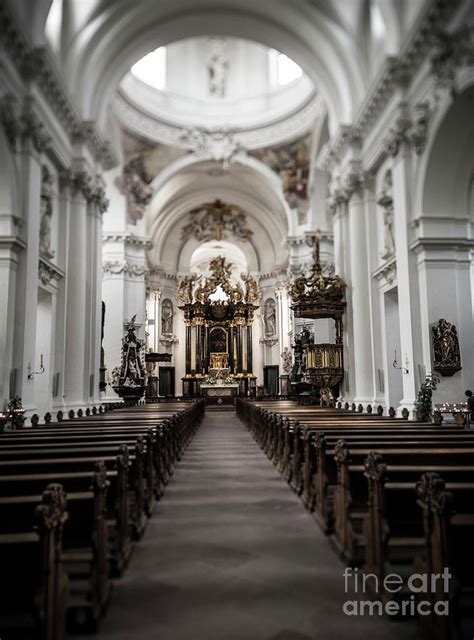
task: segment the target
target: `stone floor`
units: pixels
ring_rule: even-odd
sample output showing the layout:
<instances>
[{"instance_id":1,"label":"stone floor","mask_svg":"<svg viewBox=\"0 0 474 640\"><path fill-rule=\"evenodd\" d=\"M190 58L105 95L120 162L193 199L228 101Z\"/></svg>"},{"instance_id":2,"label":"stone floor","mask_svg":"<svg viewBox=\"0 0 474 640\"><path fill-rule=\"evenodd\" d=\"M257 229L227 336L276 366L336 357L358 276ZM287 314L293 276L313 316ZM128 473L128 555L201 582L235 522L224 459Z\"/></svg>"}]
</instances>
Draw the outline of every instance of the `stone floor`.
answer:
<instances>
[{"instance_id":1,"label":"stone floor","mask_svg":"<svg viewBox=\"0 0 474 640\"><path fill-rule=\"evenodd\" d=\"M340 640L355 638L409 640L415 637L413 624L374 617L347 617L342 610L344 600L353 598L344 594L343 567L314 521L232 412L209 412L176 471L148 526L144 539L137 545L126 575L117 582L108 613L101 626L97 640Z\"/></svg>"}]
</instances>

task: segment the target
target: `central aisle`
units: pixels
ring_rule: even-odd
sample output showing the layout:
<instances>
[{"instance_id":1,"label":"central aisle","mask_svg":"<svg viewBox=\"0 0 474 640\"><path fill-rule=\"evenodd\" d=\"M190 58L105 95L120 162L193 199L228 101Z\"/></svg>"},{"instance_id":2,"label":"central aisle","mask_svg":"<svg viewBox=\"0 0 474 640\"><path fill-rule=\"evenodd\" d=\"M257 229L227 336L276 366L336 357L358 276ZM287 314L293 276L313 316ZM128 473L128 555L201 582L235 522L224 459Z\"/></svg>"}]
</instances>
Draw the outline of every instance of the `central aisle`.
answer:
<instances>
[{"instance_id":1,"label":"central aisle","mask_svg":"<svg viewBox=\"0 0 474 640\"><path fill-rule=\"evenodd\" d=\"M98 635L98 640L259 640L340 640L367 637L371 640L403 640L414 637L413 626L375 618L354 618L343 615L344 589L343 568L318 527L234 414L234 412L209 412L178 466L172 479L148 526L144 539L137 545L125 576L117 582L109 610Z\"/></svg>"}]
</instances>

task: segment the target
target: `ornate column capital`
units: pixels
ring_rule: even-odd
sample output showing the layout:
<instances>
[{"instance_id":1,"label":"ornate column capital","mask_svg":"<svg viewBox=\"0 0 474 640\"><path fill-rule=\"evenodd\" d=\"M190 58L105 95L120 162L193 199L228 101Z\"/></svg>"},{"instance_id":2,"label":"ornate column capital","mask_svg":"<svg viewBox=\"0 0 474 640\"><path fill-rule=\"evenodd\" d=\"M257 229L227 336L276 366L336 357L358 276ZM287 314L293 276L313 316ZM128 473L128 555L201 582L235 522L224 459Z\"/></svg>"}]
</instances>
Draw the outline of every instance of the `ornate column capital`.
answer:
<instances>
[{"instance_id":1,"label":"ornate column capital","mask_svg":"<svg viewBox=\"0 0 474 640\"><path fill-rule=\"evenodd\" d=\"M37 114L35 107L33 97L27 96L21 105L20 100L11 94L5 94L0 101L0 119L2 124L9 144L14 152L16 152L18 140L31 141L35 149L38 153L42 153L47 149L51 142L51 137Z\"/></svg>"},{"instance_id":2,"label":"ornate column capital","mask_svg":"<svg viewBox=\"0 0 474 640\"><path fill-rule=\"evenodd\" d=\"M92 176L84 169L77 169L69 168L60 172L59 181L61 187L69 189L73 195L81 194L86 201L99 203L99 201L103 207L108 202L105 198L105 192L101 186L94 186Z\"/></svg>"},{"instance_id":3,"label":"ornate column capital","mask_svg":"<svg viewBox=\"0 0 474 640\"><path fill-rule=\"evenodd\" d=\"M96 186L92 189L90 198L93 204L95 205L97 213L101 215L107 211L109 205L109 201L106 197L105 191L102 185L96 183Z\"/></svg>"},{"instance_id":4,"label":"ornate column capital","mask_svg":"<svg viewBox=\"0 0 474 640\"><path fill-rule=\"evenodd\" d=\"M393 157L397 156L402 145L405 144L410 148L418 155L422 154L425 148L428 135L428 126L434 112L434 108L428 99L414 105L411 115L406 108L399 117L394 125L390 130L384 142L384 146L387 152Z\"/></svg>"},{"instance_id":5,"label":"ornate column capital","mask_svg":"<svg viewBox=\"0 0 474 640\"><path fill-rule=\"evenodd\" d=\"M436 81L438 88L444 89L448 89L452 94L456 94L456 78L458 70L464 67L474 65L474 27L466 25L454 33L448 33L440 29L433 34L432 38L434 51L431 57L431 69Z\"/></svg>"},{"instance_id":6,"label":"ornate column capital","mask_svg":"<svg viewBox=\"0 0 474 640\"><path fill-rule=\"evenodd\" d=\"M37 115L33 100L31 97L27 97L24 102L22 112L20 117L21 135L23 140L30 140L38 153L44 152L51 143L51 137L43 124Z\"/></svg>"},{"instance_id":7,"label":"ornate column capital","mask_svg":"<svg viewBox=\"0 0 474 640\"><path fill-rule=\"evenodd\" d=\"M364 188L370 185L372 180L370 174L362 170L358 171L350 171L345 177L343 183L344 199L348 204L354 195L362 196Z\"/></svg>"}]
</instances>

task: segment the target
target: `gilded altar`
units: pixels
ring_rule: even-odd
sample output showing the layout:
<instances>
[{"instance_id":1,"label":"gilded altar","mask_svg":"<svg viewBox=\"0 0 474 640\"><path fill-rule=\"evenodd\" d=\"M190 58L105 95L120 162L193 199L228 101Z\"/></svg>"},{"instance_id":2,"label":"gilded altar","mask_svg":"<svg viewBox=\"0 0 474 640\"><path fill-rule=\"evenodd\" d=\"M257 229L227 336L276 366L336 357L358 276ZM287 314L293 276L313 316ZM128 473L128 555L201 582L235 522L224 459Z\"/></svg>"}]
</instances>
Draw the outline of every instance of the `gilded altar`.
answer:
<instances>
[{"instance_id":1,"label":"gilded altar","mask_svg":"<svg viewBox=\"0 0 474 640\"><path fill-rule=\"evenodd\" d=\"M253 373L252 326L259 295L257 282L248 274L241 274L241 281L232 282L232 265L220 256L210 262L210 277L198 279L195 275L184 277L178 287L178 297L181 304L179 308L183 311L186 329L186 374L183 378L183 394L189 397L207 394L206 378L211 374L222 372L235 381L234 387L238 389L238 395L253 395L256 385L256 377Z\"/></svg>"}]
</instances>

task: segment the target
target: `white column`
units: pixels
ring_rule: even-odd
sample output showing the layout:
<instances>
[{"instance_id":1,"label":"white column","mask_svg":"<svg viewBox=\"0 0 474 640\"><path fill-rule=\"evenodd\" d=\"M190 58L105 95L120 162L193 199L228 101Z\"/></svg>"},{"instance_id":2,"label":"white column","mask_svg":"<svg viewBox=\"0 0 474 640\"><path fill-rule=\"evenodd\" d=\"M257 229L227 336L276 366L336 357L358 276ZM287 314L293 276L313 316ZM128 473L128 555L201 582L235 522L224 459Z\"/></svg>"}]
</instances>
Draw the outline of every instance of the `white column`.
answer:
<instances>
[{"instance_id":1,"label":"white column","mask_svg":"<svg viewBox=\"0 0 474 640\"><path fill-rule=\"evenodd\" d=\"M88 233L88 204L87 200L90 178L84 171L80 171L70 176L69 185L71 192L71 202L69 231L70 235L69 252L67 266L67 300L66 347L64 396L65 406L69 408L82 407L89 396L88 387L88 357L85 347L88 343L86 331L87 288L88 253L87 249Z\"/></svg>"},{"instance_id":2,"label":"white column","mask_svg":"<svg viewBox=\"0 0 474 640\"><path fill-rule=\"evenodd\" d=\"M53 399L53 408L57 410L64 409L66 358L67 312L68 277L64 277L60 282L58 288L56 310L56 329L54 337L55 347L54 369L53 374L59 373L57 395ZM71 175L59 175L58 194L58 236L62 241L58 243L57 252L58 265L66 274L68 266L69 247L71 240L69 224L70 224L71 191L69 183Z\"/></svg>"},{"instance_id":3,"label":"white column","mask_svg":"<svg viewBox=\"0 0 474 640\"><path fill-rule=\"evenodd\" d=\"M21 255L18 267L16 286L15 323L13 361L13 367L19 370L20 380L20 395L22 399L24 408L31 412L35 409L34 402L34 379L28 380L28 367L35 372L39 363L39 354L36 354L36 314L38 290L39 240L40 214L41 172L41 158L30 137L22 140L22 146L19 156L21 171L21 183L23 230L26 249Z\"/></svg>"},{"instance_id":4,"label":"white column","mask_svg":"<svg viewBox=\"0 0 474 640\"><path fill-rule=\"evenodd\" d=\"M404 366L408 361L408 373L403 374L403 397L398 409L406 408L412 410L416 397L416 378L415 371L416 363L422 363L421 346L421 337L417 275L415 257L409 247L409 225L411 217L410 185L411 171L411 153L407 145L402 144L398 155L394 161L392 173L393 177L393 187L395 238L397 262L397 272L401 352L398 358L400 364Z\"/></svg>"},{"instance_id":5,"label":"white column","mask_svg":"<svg viewBox=\"0 0 474 640\"><path fill-rule=\"evenodd\" d=\"M343 335L345 379L340 387L340 400L345 401L351 401L355 394L355 373L353 339L353 321L351 280L350 237L347 198L338 192L333 210L334 249L335 271L347 283L346 296L347 305L343 320Z\"/></svg>"},{"instance_id":6,"label":"white column","mask_svg":"<svg viewBox=\"0 0 474 640\"><path fill-rule=\"evenodd\" d=\"M283 285L275 289L276 296L278 304L279 330L279 344L280 354L284 349L286 347L291 348L290 339L290 314L289 299L287 287Z\"/></svg>"},{"instance_id":7,"label":"white column","mask_svg":"<svg viewBox=\"0 0 474 640\"><path fill-rule=\"evenodd\" d=\"M92 232L91 260L90 271L91 286L90 299L91 312L90 316L91 328L89 377L92 381L92 389L88 389L91 404L96 404L100 402L100 360L101 338L102 306L102 216L108 205L102 185L98 184L93 193L93 203L90 209L91 213L90 220Z\"/></svg>"},{"instance_id":8,"label":"white column","mask_svg":"<svg viewBox=\"0 0 474 640\"><path fill-rule=\"evenodd\" d=\"M12 368L13 348L13 339L15 323L15 296L17 292L17 271L23 246L15 237L0 237L0 298L2 302L0 308L0 401L8 400L15 390L10 388L10 373ZM0 408L4 407L2 402Z\"/></svg>"},{"instance_id":9,"label":"white column","mask_svg":"<svg viewBox=\"0 0 474 640\"><path fill-rule=\"evenodd\" d=\"M369 404L373 399L372 352L370 313L368 260L368 253L365 224L365 205L363 195L363 185L356 177L357 183L348 204L350 255L352 316L355 389L351 393L355 403Z\"/></svg>"}]
</instances>

